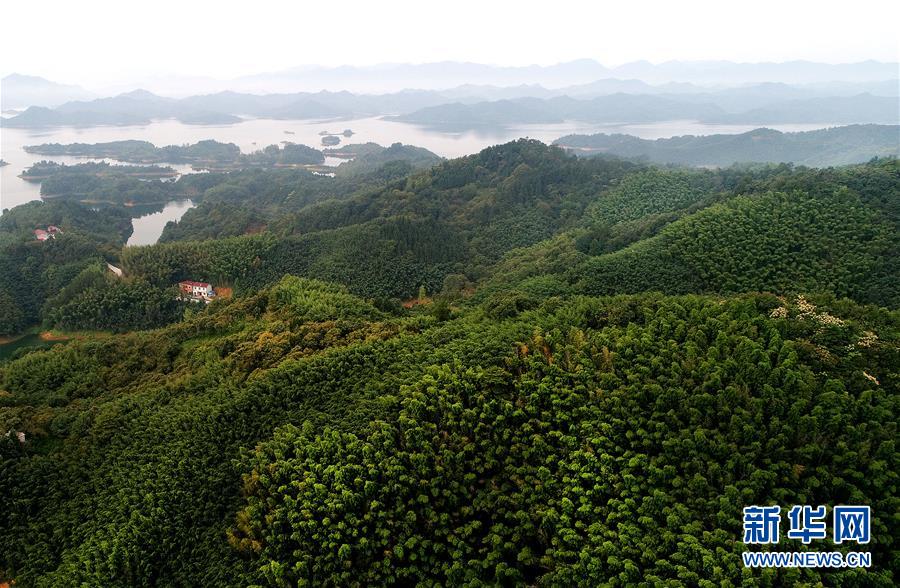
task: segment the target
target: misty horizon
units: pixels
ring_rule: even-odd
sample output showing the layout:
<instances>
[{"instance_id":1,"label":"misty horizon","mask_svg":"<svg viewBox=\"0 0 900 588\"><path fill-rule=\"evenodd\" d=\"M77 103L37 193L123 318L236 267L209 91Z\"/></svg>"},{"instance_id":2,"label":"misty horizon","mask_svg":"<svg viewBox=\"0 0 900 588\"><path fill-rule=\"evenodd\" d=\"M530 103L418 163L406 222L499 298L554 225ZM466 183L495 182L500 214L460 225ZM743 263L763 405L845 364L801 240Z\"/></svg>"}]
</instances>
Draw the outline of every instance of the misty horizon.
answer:
<instances>
[{"instance_id":1,"label":"misty horizon","mask_svg":"<svg viewBox=\"0 0 900 588\"><path fill-rule=\"evenodd\" d=\"M894 27L900 16L896 3L860 0L851 9L839 1L817 2L813 11L805 2L787 3L763 0L737 17L712 0L645 6L617 5L589 5L563 0L550 9L538 2L490 3L462 0L449 9L439 10L406 0L380 5L351 0L341 3L339 12L329 5L295 6L261 0L250 11L225 3L160 1L134 15L117 3L102 1L86 6L55 2L38 5L12 2L4 6L5 33L0 36L0 77L14 72L85 85L128 83L160 76L199 77L223 80L300 68L382 67L394 64L453 63L495 64L499 67L546 67L590 58L611 68L642 61L653 63L730 61L740 63L812 62L838 64L872 61L897 62L900 52ZM41 23L37 35L26 23Z\"/></svg>"},{"instance_id":2,"label":"misty horizon","mask_svg":"<svg viewBox=\"0 0 900 588\"><path fill-rule=\"evenodd\" d=\"M546 65L498 65L469 61L402 62L382 63L366 66L309 64L232 77L176 75L125 78L109 83L71 83L68 78L52 78L39 72L15 71L3 74L3 81L27 82L30 77L85 91L83 98L111 96L137 90L145 90L159 95L178 98L229 91L256 94L272 94L296 92L342 92L385 94L403 91L451 90L466 86L490 86L498 88L532 87L549 90L565 90L568 86L606 81L630 82L639 81L654 89L677 91L735 88L766 84L787 84L799 87L841 82L886 82L900 79L900 62L887 62L870 59L858 62L832 63L797 60L777 62L737 62L726 60L685 61L671 60L654 63L648 60L637 60L615 66L606 65L595 59L583 58Z\"/></svg>"}]
</instances>

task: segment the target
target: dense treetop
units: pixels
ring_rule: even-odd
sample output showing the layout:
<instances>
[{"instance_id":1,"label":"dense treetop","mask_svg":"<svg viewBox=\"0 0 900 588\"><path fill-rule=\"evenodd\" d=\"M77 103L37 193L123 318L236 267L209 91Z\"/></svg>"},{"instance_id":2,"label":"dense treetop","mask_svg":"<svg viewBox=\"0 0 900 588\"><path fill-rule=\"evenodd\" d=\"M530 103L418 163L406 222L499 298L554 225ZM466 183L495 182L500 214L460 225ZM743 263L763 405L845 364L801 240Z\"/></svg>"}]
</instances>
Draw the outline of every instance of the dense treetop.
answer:
<instances>
[{"instance_id":1,"label":"dense treetop","mask_svg":"<svg viewBox=\"0 0 900 588\"><path fill-rule=\"evenodd\" d=\"M516 317L497 321L477 313L441 324L428 317L391 317L332 286L288 277L271 290L219 304L165 330L75 343L25 355L0 370L2 425L27 432L28 446L2 439L2 568L21 583L156 584L380 584L392 582L584 584L794 582L891 582L896 500L897 315L844 301L755 295L734 298L645 296L553 299ZM867 572L747 571L740 565L740 507L752 503L842 503L870 503L877 514L872 548L878 567Z\"/></svg>"},{"instance_id":2,"label":"dense treetop","mask_svg":"<svg viewBox=\"0 0 900 588\"><path fill-rule=\"evenodd\" d=\"M96 210L65 199L21 206L0 216L0 336L49 327L74 338L46 349L21 348L0 364L0 582L13 579L17 586L387 585L706 586L764 585L889 586L896 584L900 461L896 450L900 351L900 167L894 158L841 168L811 169L784 164L707 170L656 167L607 157L579 158L535 141L521 140L441 163L409 147L365 148L373 159L329 178L304 169L248 169L167 183L195 189L199 205L167 228L159 245L122 248L131 228L127 210L114 205ZM872 569L746 569L741 563L741 508L753 504L867 504L873 507ZM209 304L179 300L175 285L181 280L209 281L224 294ZM31 231L52 223L64 233L41 243ZM827 540L816 549L856 549ZM101 178L99 189L114 191L112 178ZM810 549L793 540L778 549Z\"/></svg>"}]
</instances>

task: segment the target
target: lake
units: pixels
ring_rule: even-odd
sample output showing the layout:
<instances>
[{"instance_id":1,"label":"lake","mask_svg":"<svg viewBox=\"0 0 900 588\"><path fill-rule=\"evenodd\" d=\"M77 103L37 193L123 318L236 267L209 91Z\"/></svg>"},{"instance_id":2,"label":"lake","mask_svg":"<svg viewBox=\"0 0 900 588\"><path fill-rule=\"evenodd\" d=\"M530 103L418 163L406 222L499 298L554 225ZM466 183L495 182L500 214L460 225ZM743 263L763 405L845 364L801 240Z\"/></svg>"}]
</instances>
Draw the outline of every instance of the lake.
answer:
<instances>
[{"instance_id":1,"label":"lake","mask_svg":"<svg viewBox=\"0 0 900 588\"><path fill-rule=\"evenodd\" d=\"M46 159L68 164L101 160L70 157L50 157L26 153L23 146L44 143L94 143L128 139L147 140L158 146L191 143L206 139L235 143L244 152L250 152L285 141L321 148L321 131L337 132L350 128L356 133L350 139L342 138L341 144L373 142L386 146L396 142L423 147L448 158L475 153L488 146L528 136L548 143L562 136L574 133L624 133L647 139L653 139L687 134L700 135L743 132L757 128L753 125L713 125L684 120L642 124L615 124L593 125L576 122L501 128L488 128L455 132L437 130L375 117L361 119L329 121L250 119L227 125L187 125L174 120L157 120L145 125L30 129L3 128L0 139L0 157L10 164L0 168L0 211L40 198L40 184L23 181L18 175L33 164ZM167 220L177 220L191 205L184 202L168 204L163 211L135 219L135 232L128 244L154 244ZM820 124L786 124L769 127L784 131L803 131L832 126ZM172 166L184 173L190 171L189 166ZM326 164L337 165L341 161L330 157Z\"/></svg>"},{"instance_id":2,"label":"lake","mask_svg":"<svg viewBox=\"0 0 900 588\"><path fill-rule=\"evenodd\" d=\"M134 231L127 242L127 246L140 245L150 245L156 243L168 221L178 221L186 211L194 206L193 201L189 200L167 202L162 211L156 212L141 216L132 220Z\"/></svg>"},{"instance_id":3,"label":"lake","mask_svg":"<svg viewBox=\"0 0 900 588\"><path fill-rule=\"evenodd\" d=\"M8 342L0 342L0 362L13 356L15 352L22 348L31 347L42 348L49 347L55 344L65 343L65 341L43 340L39 334L35 333L30 333L17 338Z\"/></svg>"}]
</instances>

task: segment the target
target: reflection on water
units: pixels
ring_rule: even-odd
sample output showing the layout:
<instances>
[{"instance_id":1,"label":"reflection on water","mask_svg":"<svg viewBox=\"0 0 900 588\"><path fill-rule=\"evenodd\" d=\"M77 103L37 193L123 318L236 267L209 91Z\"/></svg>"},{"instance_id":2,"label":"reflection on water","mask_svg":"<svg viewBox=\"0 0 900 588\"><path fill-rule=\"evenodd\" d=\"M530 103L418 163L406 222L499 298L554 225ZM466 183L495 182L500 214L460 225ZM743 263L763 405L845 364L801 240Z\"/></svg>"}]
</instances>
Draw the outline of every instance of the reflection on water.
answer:
<instances>
[{"instance_id":1,"label":"reflection on water","mask_svg":"<svg viewBox=\"0 0 900 588\"><path fill-rule=\"evenodd\" d=\"M56 344L62 344L66 341L50 340L44 340L38 333L32 333L6 342L0 338L0 363L4 360L12 358L18 350L28 348L40 348L49 347Z\"/></svg>"},{"instance_id":2,"label":"reflection on water","mask_svg":"<svg viewBox=\"0 0 900 588\"><path fill-rule=\"evenodd\" d=\"M11 164L0 168L0 210L40 198L39 184L26 182L16 177L32 164L45 159L71 164L89 160L72 157L49 157L26 153L23 146L44 143L93 143L132 139L149 141L157 146L192 143L206 139L235 143L246 153L287 140L319 148L321 138L318 133L339 127L352 129L355 134L343 144L373 142L386 146L396 142L423 147L448 158L474 153L488 146L524 137L534 138L548 143L564 135L575 133L622 133L650 139L688 134L703 135L718 133L736 133L752 130L755 125L711 125L690 121L670 121L646 124L589 124L575 122L451 131L431 129L376 117L353 120L321 121L251 119L232 125L187 125L174 120L158 120L146 125L78 128L24 129L4 128L0 140L0 157ZM781 131L800 131L831 126L820 124L787 124L771 126Z\"/></svg>"},{"instance_id":3,"label":"reflection on water","mask_svg":"<svg viewBox=\"0 0 900 588\"><path fill-rule=\"evenodd\" d=\"M132 219L134 231L127 243L128 246L154 244L159 238L167 222L172 221L178 221L188 209L192 208L195 204L190 200L181 200L167 203L159 210Z\"/></svg>"}]
</instances>

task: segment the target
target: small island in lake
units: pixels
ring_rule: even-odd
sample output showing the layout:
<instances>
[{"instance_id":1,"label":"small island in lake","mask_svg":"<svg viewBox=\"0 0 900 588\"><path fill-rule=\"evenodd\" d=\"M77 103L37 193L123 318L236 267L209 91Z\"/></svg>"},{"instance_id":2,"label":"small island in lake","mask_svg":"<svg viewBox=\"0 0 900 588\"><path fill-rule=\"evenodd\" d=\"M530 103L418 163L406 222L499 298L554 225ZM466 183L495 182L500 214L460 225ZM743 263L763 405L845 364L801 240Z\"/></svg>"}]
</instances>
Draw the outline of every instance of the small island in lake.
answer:
<instances>
[{"instance_id":1,"label":"small island in lake","mask_svg":"<svg viewBox=\"0 0 900 588\"><path fill-rule=\"evenodd\" d=\"M335 135L327 135L322 137L321 142L323 146L334 146L340 144L341 140L339 136Z\"/></svg>"},{"instance_id":2,"label":"small island in lake","mask_svg":"<svg viewBox=\"0 0 900 588\"><path fill-rule=\"evenodd\" d=\"M9 165L9 163L2 159L0 159L0 167L2 167L8 165Z\"/></svg>"},{"instance_id":3,"label":"small island in lake","mask_svg":"<svg viewBox=\"0 0 900 588\"><path fill-rule=\"evenodd\" d=\"M61 164L49 161L43 161L33 165L24 171L19 177L27 181L38 182L65 174L67 175L76 174L83 176L100 177L125 177L148 180L153 179L173 178L179 175L173 168L154 165L139 166L135 165L113 165L103 162L90 162L73 165Z\"/></svg>"},{"instance_id":4,"label":"small island in lake","mask_svg":"<svg viewBox=\"0 0 900 588\"><path fill-rule=\"evenodd\" d=\"M40 194L42 198L57 201L74 201L89 204L115 204L133 207L148 205L158 206L160 211L165 202L196 197L207 189L217 184L224 176L220 174L191 174L181 175L172 168L153 165L146 166L114 165L103 162L89 162L71 165L44 161L33 165L19 176L23 179L33 182L40 182Z\"/></svg>"},{"instance_id":5,"label":"small island in lake","mask_svg":"<svg viewBox=\"0 0 900 588\"><path fill-rule=\"evenodd\" d=\"M319 132L318 134L323 137L328 136L336 136L341 135L346 138L352 137L356 133L351 129L345 129L339 133L333 133L328 130L324 130Z\"/></svg>"},{"instance_id":6,"label":"small island in lake","mask_svg":"<svg viewBox=\"0 0 900 588\"><path fill-rule=\"evenodd\" d=\"M236 144L205 140L194 144L157 147L148 141L125 140L92 144L79 143L67 144L46 144L24 147L26 152L48 156L69 156L112 159L128 163L151 164L189 164L195 169L226 171L255 167L273 167L319 165L325 161L321 151L302 144L285 143L283 148L271 145L260 151L244 154Z\"/></svg>"}]
</instances>

